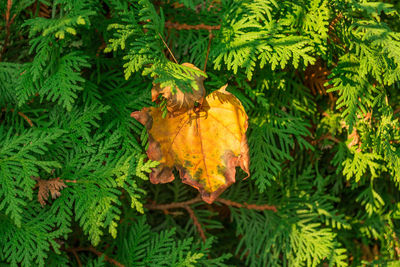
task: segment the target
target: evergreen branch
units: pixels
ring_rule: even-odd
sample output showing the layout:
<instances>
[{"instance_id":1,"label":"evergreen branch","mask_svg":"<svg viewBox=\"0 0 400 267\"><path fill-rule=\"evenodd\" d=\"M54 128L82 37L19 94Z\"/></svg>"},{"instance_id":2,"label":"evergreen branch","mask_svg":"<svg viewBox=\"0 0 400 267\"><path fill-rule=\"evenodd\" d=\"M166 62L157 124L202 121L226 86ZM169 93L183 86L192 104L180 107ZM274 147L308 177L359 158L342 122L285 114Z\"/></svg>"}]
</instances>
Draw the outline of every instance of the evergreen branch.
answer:
<instances>
[{"instance_id":1,"label":"evergreen branch","mask_svg":"<svg viewBox=\"0 0 400 267\"><path fill-rule=\"evenodd\" d=\"M203 71L206 72L207 62L208 62L209 54L211 45L212 37L213 39L213 35L210 29L209 31L209 39L207 48L207 52L204 65Z\"/></svg>"},{"instance_id":2,"label":"evergreen branch","mask_svg":"<svg viewBox=\"0 0 400 267\"><path fill-rule=\"evenodd\" d=\"M178 30L210 30L208 31L215 30L219 30L221 27L221 25L206 25L202 23L197 25L189 25L185 23L181 24L176 22L166 21L165 24L165 28L170 28Z\"/></svg>"},{"instance_id":3,"label":"evergreen branch","mask_svg":"<svg viewBox=\"0 0 400 267\"><path fill-rule=\"evenodd\" d=\"M10 12L13 2L12 4L12 0L8 0L7 4L7 8L5 16L5 28L6 34L2 50L0 54L0 63L2 60L2 58L7 49L8 44L10 35L10 27L14 20L16 16L16 14L13 15L11 19L10 18Z\"/></svg>"},{"instance_id":4,"label":"evergreen branch","mask_svg":"<svg viewBox=\"0 0 400 267\"><path fill-rule=\"evenodd\" d=\"M89 246L91 247L85 247L71 248L65 249L65 251L73 253L74 255L78 252L85 251L87 251L91 252L99 257L103 256L103 254L104 254L104 260L118 267L125 267L125 265L124 265L112 258L99 251L94 248L95 247ZM79 262L78 263L79 265Z\"/></svg>"},{"instance_id":5,"label":"evergreen branch","mask_svg":"<svg viewBox=\"0 0 400 267\"><path fill-rule=\"evenodd\" d=\"M158 34L161 39L163 43L166 47L170 54L174 60L175 63L178 64L179 64L176 59L174 55L170 49L167 44L162 37L160 33L158 33Z\"/></svg>"},{"instance_id":6,"label":"evergreen branch","mask_svg":"<svg viewBox=\"0 0 400 267\"><path fill-rule=\"evenodd\" d=\"M205 233L198 219L194 213L190 205L201 202L203 202L199 194L196 197L190 200L181 202L175 202L167 204L155 204L157 203L143 205L146 208L152 210L162 210L165 214L169 213L169 209L181 208L186 209L198 231L200 236L205 243L206 239ZM267 210L273 210L274 212L278 212L275 206L266 205L260 205L244 203L243 204L226 199L219 198L219 199L215 200L227 206L247 209L252 210L262 211Z\"/></svg>"},{"instance_id":7,"label":"evergreen branch","mask_svg":"<svg viewBox=\"0 0 400 267\"><path fill-rule=\"evenodd\" d=\"M323 0L296 1L258 0L174 0L170 1L124 0L95 1L91 0L2 0L0 7L0 265L21 266L225 266L303 266L394 265L400 254L400 170L399 82L400 78L400 27L397 1ZM152 105L150 92L153 85L189 93L198 89L197 76L209 76L204 88L209 92L229 82L231 92L241 101L249 117L248 128L251 180L235 183L212 207L195 196L191 188L178 180L166 186L148 184L149 174L159 162L148 160L144 153L150 137L139 123L128 115L133 111ZM205 72L174 63L174 56L178 61L191 63ZM213 244L213 236L221 241Z\"/></svg>"},{"instance_id":8,"label":"evergreen branch","mask_svg":"<svg viewBox=\"0 0 400 267\"><path fill-rule=\"evenodd\" d=\"M76 250L71 250L71 251L73 254L76 260L79 267L82 267L83 266L80 259L78 254Z\"/></svg>"},{"instance_id":9,"label":"evergreen branch","mask_svg":"<svg viewBox=\"0 0 400 267\"><path fill-rule=\"evenodd\" d=\"M336 143L340 143L343 141L341 141L337 138L332 136L332 135L328 133L323 135L322 136L315 140L313 140L310 142L314 145L320 144L323 140L327 139L332 141Z\"/></svg>"},{"instance_id":10,"label":"evergreen branch","mask_svg":"<svg viewBox=\"0 0 400 267\"><path fill-rule=\"evenodd\" d=\"M170 209L179 208L187 208L185 207L196 203L203 202L203 201L199 195L194 198L190 200L182 202L175 202L167 204L145 204L144 207L151 210L159 210L166 211ZM218 198L216 201L221 203L227 206L230 206L240 208L246 208L246 209L262 211L265 210L272 210L277 213L277 209L275 206L267 205L268 204L262 205L243 203L243 204L226 199Z\"/></svg>"},{"instance_id":11,"label":"evergreen branch","mask_svg":"<svg viewBox=\"0 0 400 267\"><path fill-rule=\"evenodd\" d=\"M153 203L155 204L145 204L144 207L151 210L159 210L166 211L170 209L179 208L185 208L185 206L191 205L200 202L202 202L200 195L199 195L194 198L190 200L182 202L175 202L167 204L159 204Z\"/></svg>"},{"instance_id":12,"label":"evergreen branch","mask_svg":"<svg viewBox=\"0 0 400 267\"><path fill-rule=\"evenodd\" d=\"M227 199L217 199L217 201L227 206L235 207L240 208L245 208L245 209L261 211L266 210L271 210L275 212L277 212L277 208L275 206L267 205L268 204L263 205L251 204L246 203L246 202L242 204L242 203L235 202Z\"/></svg>"},{"instance_id":13,"label":"evergreen branch","mask_svg":"<svg viewBox=\"0 0 400 267\"><path fill-rule=\"evenodd\" d=\"M31 120L28 116L21 112L17 112L18 116L19 115L26 120L26 122L31 126L29 127L33 127L34 126ZM9 111L14 112L15 110L11 108L12 109L2 108L1 111L4 112Z\"/></svg>"},{"instance_id":14,"label":"evergreen branch","mask_svg":"<svg viewBox=\"0 0 400 267\"><path fill-rule=\"evenodd\" d=\"M329 26L329 30L332 31L334 30L334 26L343 18L343 16L342 12L339 12L337 16L330 22Z\"/></svg>"},{"instance_id":15,"label":"evergreen branch","mask_svg":"<svg viewBox=\"0 0 400 267\"><path fill-rule=\"evenodd\" d=\"M206 237L201 225L198 219L194 213L194 211L190 208L191 207L187 205L183 207L187 210L188 214L189 212L190 217L193 221L194 225L196 226L199 233L204 243L206 241Z\"/></svg>"}]
</instances>

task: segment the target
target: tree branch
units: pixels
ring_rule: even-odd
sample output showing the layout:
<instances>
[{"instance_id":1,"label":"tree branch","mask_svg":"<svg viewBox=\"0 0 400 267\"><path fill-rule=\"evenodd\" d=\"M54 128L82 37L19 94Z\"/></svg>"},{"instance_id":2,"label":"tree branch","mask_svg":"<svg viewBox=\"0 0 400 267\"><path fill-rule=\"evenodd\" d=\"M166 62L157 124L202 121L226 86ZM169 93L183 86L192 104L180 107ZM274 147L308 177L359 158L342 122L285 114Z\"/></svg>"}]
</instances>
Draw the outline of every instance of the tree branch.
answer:
<instances>
[{"instance_id":1,"label":"tree branch","mask_svg":"<svg viewBox=\"0 0 400 267\"><path fill-rule=\"evenodd\" d=\"M176 208L185 208L185 206L200 202L202 201L200 195L199 195L194 198L190 200L182 202L176 202L168 204L155 204L157 203L151 204L145 204L144 207L148 209L155 210L166 210Z\"/></svg>"},{"instance_id":2,"label":"tree branch","mask_svg":"<svg viewBox=\"0 0 400 267\"><path fill-rule=\"evenodd\" d=\"M209 30L209 39L208 44L206 57L204 65L203 71L206 72L206 69L208 60L209 54L211 43L213 36L212 32L213 31Z\"/></svg>"},{"instance_id":3,"label":"tree branch","mask_svg":"<svg viewBox=\"0 0 400 267\"><path fill-rule=\"evenodd\" d=\"M214 30L218 30L222 27L219 25L206 25L202 23L203 24L193 25L189 25L185 23L181 24L179 23L175 23L170 21L166 21L165 24L165 28L172 28L178 30L210 30L208 31Z\"/></svg>"},{"instance_id":4,"label":"tree branch","mask_svg":"<svg viewBox=\"0 0 400 267\"><path fill-rule=\"evenodd\" d=\"M74 255L76 260L79 267L82 267L83 266L81 262L78 254L76 250L71 250L72 254Z\"/></svg>"},{"instance_id":5,"label":"tree branch","mask_svg":"<svg viewBox=\"0 0 400 267\"><path fill-rule=\"evenodd\" d=\"M176 59L174 55L170 49L167 44L164 40L160 33L158 33L158 34L161 39L163 43L166 47L172 57L176 64L179 64Z\"/></svg>"},{"instance_id":6,"label":"tree branch","mask_svg":"<svg viewBox=\"0 0 400 267\"><path fill-rule=\"evenodd\" d=\"M172 209L181 208L186 209L190 216L199 233L199 234L203 241L205 241L206 237L204 232L198 219L195 215L190 205L201 202L203 202L199 194L196 197L190 200L182 202L177 202L166 204L158 204L154 203L150 204L145 204L144 207L151 210L162 210L165 214L171 213L167 210ZM246 209L262 211L267 210L271 210L277 213L277 209L275 206L267 205L266 204L262 205L244 203L240 203L225 199L219 198L216 201L228 206L240 208L246 208Z\"/></svg>"},{"instance_id":7,"label":"tree branch","mask_svg":"<svg viewBox=\"0 0 400 267\"><path fill-rule=\"evenodd\" d=\"M200 195L199 195L194 198L190 200L182 202L175 202L167 204L158 204L154 203L150 204L145 204L144 207L151 210L163 210L163 211L176 208L185 208L186 210L186 206L197 203L202 202ZM232 206L234 207L250 209L262 211L263 210L272 210L277 213L277 209L275 206L267 205L268 204L261 205L244 203L240 203L225 199L219 198L215 202L219 202L227 206Z\"/></svg>"},{"instance_id":8,"label":"tree branch","mask_svg":"<svg viewBox=\"0 0 400 267\"><path fill-rule=\"evenodd\" d=\"M125 267L125 265L124 265L112 258L111 258L103 253L98 251L93 247L85 247L83 248L80 247L76 248L71 248L65 249L65 251L73 253L75 256L75 253L83 251L88 251L93 253L100 257L104 254L104 260L108 262L113 264L118 267ZM79 262L78 263L79 265Z\"/></svg>"},{"instance_id":9,"label":"tree branch","mask_svg":"<svg viewBox=\"0 0 400 267\"><path fill-rule=\"evenodd\" d=\"M337 16L330 22L329 26L329 30L332 31L334 30L334 26L343 18L343 16L342 12L339 12Z\"/></svg>"},{"instance_id":10,"label":"tree branch","mask_svg":"<svg viewBox=\"0 0 400 267\"><path fill-rule=\"evenodd\" d=\"M206 237L201 225L198 219L194 213L194 212L190 207L189 205L186 205L184 208L187 210L190 216L193 221L194 225L196 226L200 236L204 242L206 241Z\"/></svg>"},{"instance_id":11,"label":"tree branch","mask_svg":"<svg viewBox=\"0 0 400 267\"><path fill-rule=\"evenodd\" d=\"M20 112L18 112L18 116L19 115L26 120L27 123L32 127L34 126L32 122L24 113ZM2 108L1 111L4 112L10 110L8 111L14 112L15 110L11 108L12 109Z\"/></svg>"},{"instance_id":12,"label":"tree branch","mask_svg":"<svg viewBox=\"0 0 400 267\"><path fill-rule=\"evenodd\" d=\"M10 13L12 6L12 0L8 0L7 3L7 8L5 16L5 30L6 34L2 50L0 54L0 63L2 60L2 58L5 53L6 50L8 45L10 34L10 27L13 22L15 18L16 14L15 13L11 19L10 18Z\"/></svg>"},{"instance_id":13,"label":"tree branch","mask_svg":"<svg viewBox=\"0 0 400 267\"><path fill-rule=\"evenodd\" d=\"M271 210L275 212L277 212L277 208L275 206L267 205L268 204L261 205L244 203L240 203L225 199L217 199L217 201L227 206L230 206L240 208L244 208L252 210L256 210L260 211L267 210Z\"/></svg>"}]
</instances>

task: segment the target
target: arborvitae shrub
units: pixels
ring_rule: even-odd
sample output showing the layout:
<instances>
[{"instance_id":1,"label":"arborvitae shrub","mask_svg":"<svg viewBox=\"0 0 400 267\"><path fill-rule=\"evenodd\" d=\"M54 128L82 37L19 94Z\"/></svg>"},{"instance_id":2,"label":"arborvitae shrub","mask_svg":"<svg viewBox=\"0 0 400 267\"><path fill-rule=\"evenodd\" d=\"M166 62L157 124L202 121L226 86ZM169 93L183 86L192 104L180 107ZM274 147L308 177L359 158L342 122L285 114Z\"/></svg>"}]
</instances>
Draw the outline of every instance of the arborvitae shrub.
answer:
<instances>
[{"instance_id":1,"label":"arborvitae shrub","mask_svg":"<svg viewBox=\"0 0 400 267\"><path fill-rule=\"evenodd\" d=\"M181 266L399 266L400 248L400 85L400 25L398 1L370 2L362 0L91 0L0 0L0 263L4 266ZM152 83L173 89L192 87L193 79L180 64L188 61L206 72L205 88L208 94L224 85L241 101L249 117L250 178L243 180L246 174L237 168L236 182L211 205L202 202L196 190L182 183L178 177L172 183L153 185L148 181L149 173L158 163L147 159L148 137L145 128L129 114L149 105L165 107L165 99L156 104L151 101Z\"/></svg>"}]
</instances>

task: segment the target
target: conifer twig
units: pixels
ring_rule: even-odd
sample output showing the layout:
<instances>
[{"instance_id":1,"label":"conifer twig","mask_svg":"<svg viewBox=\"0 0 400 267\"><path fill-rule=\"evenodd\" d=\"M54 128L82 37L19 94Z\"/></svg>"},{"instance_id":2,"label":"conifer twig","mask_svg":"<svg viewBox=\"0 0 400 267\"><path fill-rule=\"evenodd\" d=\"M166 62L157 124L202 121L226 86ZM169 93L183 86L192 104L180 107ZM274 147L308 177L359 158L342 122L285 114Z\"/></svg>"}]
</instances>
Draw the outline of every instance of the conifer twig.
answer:
<instances>
[{"instance_id":1,"label":"conifer twig","mask_svg":"<svg viewBox=\"0 0 400 267\"><path fill-rule=\"evenodd\" d=\"M196 226L200 236L204 242L206 241L206 237L201 225L194 213L194 211L189 207L191 206L187 205L184 208L186 209L190 216L193 221L194 225Z\"/></svg>"},{"instance_id":2,"label":"conifer twig","mask_svg":"<svg viewBox=\"0 0 400 267\"><path fill-rule=\"evenodd\" d=\"M11 19L10 18L10 13L12 5L12 0L8 0L7 3L7 9L5 15L5 30L6 34L2 50L0 54L0 62L2 61L2 57L4 54L7 48L9 40L10 34L10 27L13 22L15 18L16 14L15 13Z\"/></svg>"},{"instance_id":3,"label":"conifer twig","mask_svg":"<svg viewBox=\"0 0 400 267\"><path fill-rule=\"evenodd\" d=\"M73 253L75 256L75 253L83 251L87 251L91 252L99 257L100 257L104 254L104 260L118 267L125 267L125 265L124 265L112 258L111 258L108 256L101 252L97 251L94 247L90 246L91 247L85 247L71 248L65 249L65 251Z\"/></svg>"},{"instance_id":4,"label":"conifer twig","mask_svg":"<svg viewBox=\"0 0 400 267\"><path fill-rule=\"evenodd\" d=\"M169 209L181 208L186 209L198 230L199 234L203 241L205 241L206 237L204 232L199 221L195 215L193 211L189 205L195 204L203 201L198 194L196 197L190 200L182 202L175 202L167 204L158 204L154 203L150 204L145 204L144 207L151 210L161 210L167 213ZM267 210L271 210L277 213L277 209L275 206L267 205L268 204L261 205L244 203L240 203L225 199L219 198L216 201L228 206L240 208L244 208L252 210L256 210L260 211Z\"/></svg>"},{"instance_id":5,"label":"conifer twig","mask_svg":"<svg viewBox=\"0 0 400 267\"><path fill-rule=\"evenodd\" d=\"M158 33L159 36L164 44L168 50L170 54L173 58L176 64L178 64L178 63L175 57L170 49L162 37L160 33Z\"/></svg>"},{"instance_id":6,"label":"conifer twig","mask_svg":"<svg viewBox=\"0 0 400 267\"><path fill-rule=\"evenodd\" d=\"M217 199L217 201L227 206L230 206L240 208L244 208L252 210L256 210L260 211L267 210L271 210L275 212L277 212L277 208L275 206L267 205L268 204L261 205L244 203L240 203L225 199Z\"/></svg>"},{"instance_id":7,"label":"conifer twig","mask_svg":"<svg viewBox=\"0 0 400 267\"><path fill-rule=\"evenodd\" d=\"M334 30L334 26L343 18L343 16L342 12L339 12L337 16L330 22L329 26L329 30L332 31Z\"/></svg>"},{"instance_id":8,"label":"conifer twig","mask_svg":"<svg viewBox=\"0 0 400 267\"><path fill-rule=\"evenodd\" d=\"M26 122L31 126L29 127L33 127L34 126L32 122L29 118L28 116L21 112L17 112L18 116L19 115L26 120ZM15 110L11 108L12 109L2 108L1 111L4 112L8 110L12 112L16 111Z\"/></svg>"},{"instance_id":9,"label":"conifer twig","mask_svg":"<svg viewBox=\"0 0 400 267\"><path fill-rule=\"evenodd\" d=\"M213 37L211 30L209 30L209 39L208 44L206 57L203 71L206 72L206 69L208 60L209 54L211 43L211 41Z\"/></svg>"},{"instance_id":10,"label":"conifer twig","mask_svg":"<svg viewBox=\"0 0 400 267\"><path fill-rule=\"evenodd\" d=\"M335 28L334 27L343 17L343 16L342 12L339 12L337 16L330 22L328 32L328 36L329 34L332 38L333 42L337 43L341 43L341 41L338 37L334 32Z\"/></svg>"},{"instance_id":11,"label":"conifer twig","mask_svg":"<svg viewBox=\"0 0 400 267\"><path fill-rule=\"evenodd\" d=\"M82 267L83 266L80 259L78 254L76 250L71 250L71 251L75 258L79 267Z\"/></svg>"},{"instance_id":12,"label":"conifer twig","mask_svg":"<svg viewBox=\"0 0 400 267\"><path fill-rule=\"evenodd\" d=\"M172 28L178 30L210 30L208 31L215 30L219 30L221 27L221 25L206 25L202 23L197 25L189 25L185 23L181 24L176 22L166 21L165 23L165 27L168 28Z\"/></svg>"},{"instance_id":13,"label":"conifer twig","mask_svg":"<svg viewBox=\"0 0 400 267\"><path fill-rule=\"evenodd\" d=\"M177 208L184 208L189 205L204 201L200 198L200 194L194 198L190 200L182 202L175 202L167 204L155 204L157 203L149 204L145 204L144 207L151 210L165 210ZM231 206L241 208L251 209L258 210L272 210L277 213L277 209L275 206L267 205L266 204L262 205L244 203L240 203L225 199L219 198L215 201L221 203L227 206Z\"/></svg>"},{"instance_id":14,"label":"conifer twig","mask_svg":"<svg viewBox=\"0 0 400 267\"><path fill-rule=\"evenodd\" d=\"M328 133L329 134L325 134L320 137L320 138L313 141L313 145L314 143L315 145L319 143L323 140L327 139L332 141L336 143L340 143L343 141L341 141L337 138L332 136L332 135Z\"/></svg>"},{"instance_id":15,"label":"conifer twig","mask_svg":"<svg viewBox=\"0 0 400 267\"><path fill-rule=\"evenodd\" d=\"M144 207L148 209L155 210L165 210L177 208L185 208L185 206L200 202L202 201L200 195L199 195L194 198L190 200L182 202L175 202L168 204L155 204L157 203L151 204L145 204Z\"/></svg>"}]
</instances>

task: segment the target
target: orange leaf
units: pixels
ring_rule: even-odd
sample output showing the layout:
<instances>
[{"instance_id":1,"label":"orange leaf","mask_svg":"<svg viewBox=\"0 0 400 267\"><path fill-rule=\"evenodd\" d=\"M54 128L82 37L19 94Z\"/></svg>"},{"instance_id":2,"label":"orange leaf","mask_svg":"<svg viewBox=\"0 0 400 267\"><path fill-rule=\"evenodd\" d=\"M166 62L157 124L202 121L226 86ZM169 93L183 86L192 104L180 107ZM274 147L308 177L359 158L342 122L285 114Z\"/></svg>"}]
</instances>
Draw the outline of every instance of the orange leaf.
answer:
<instances>
[{"instance_id":1,"label":"orange leaf","mask_svg":"<svg viewBox=\"0 0 400 267\"><path fill-rule=\"evenodd\" d=\"M247 116L243 107L239 100L229 92L225 91L226 85L220 89L207 96L198 112L191 110L175 116L162 117L162 110L158 108L145 108L140 111L133 112L131 116L138 120L147 128L149 135L149 147L146 153L151 160L159 161L160 165L153 169L149 180L154 184L170 182L175 179L172 171L174 167L179 171L182 181L194 187L200 191L203 200L208 203L212 203L225 189L235 182L235 167L240 166L249 176L249 157L247 141L245 133L247 129Z\"/></svg>"}]
</instances>

